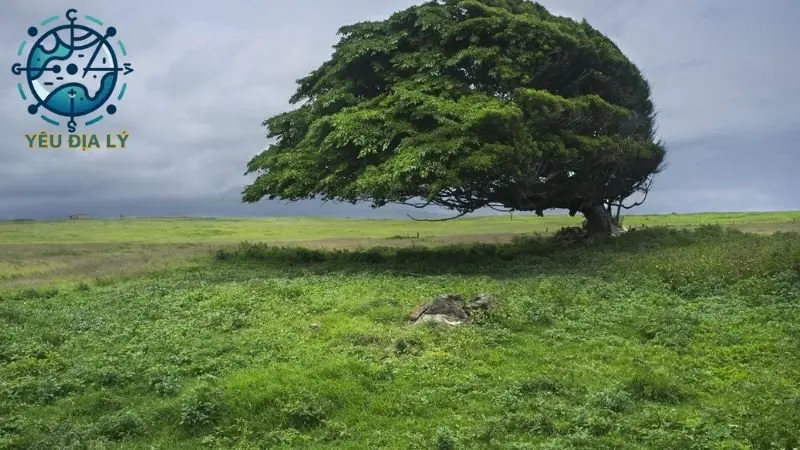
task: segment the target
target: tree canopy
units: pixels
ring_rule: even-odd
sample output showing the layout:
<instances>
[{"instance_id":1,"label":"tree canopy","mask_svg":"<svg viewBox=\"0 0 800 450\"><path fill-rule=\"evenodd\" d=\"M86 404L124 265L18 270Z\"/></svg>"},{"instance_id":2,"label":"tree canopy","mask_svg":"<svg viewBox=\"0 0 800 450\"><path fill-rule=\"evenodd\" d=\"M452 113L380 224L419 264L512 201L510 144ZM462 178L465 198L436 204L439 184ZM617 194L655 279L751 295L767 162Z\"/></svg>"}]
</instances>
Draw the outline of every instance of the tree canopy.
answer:
<instances>
[{"instance_id":1,"label":"tree canopy","mask_svg":"<svg viewBox=\"0 0 800 450\"><path fill-rule=\"evenodd\" d=\"M464 215L486 206L521 211L567 210L590 216L649 187L653 174L660 172L665 153L664 146L654 138L655 116L649 84L637 68L613 42L586 22L552 15L543 6L524 0L439 0L405 9L382 21L363 22L343 27L331 58L300 81L290 101L300 107L264 120L268 137L277 141L249 162L246 173L258 175L243 191L244 202L257 202L263 198L291 200L318 199L351 202L369 201L376 208L393 202L420 207L438 205Z\"/></svg>"}]
</instances>

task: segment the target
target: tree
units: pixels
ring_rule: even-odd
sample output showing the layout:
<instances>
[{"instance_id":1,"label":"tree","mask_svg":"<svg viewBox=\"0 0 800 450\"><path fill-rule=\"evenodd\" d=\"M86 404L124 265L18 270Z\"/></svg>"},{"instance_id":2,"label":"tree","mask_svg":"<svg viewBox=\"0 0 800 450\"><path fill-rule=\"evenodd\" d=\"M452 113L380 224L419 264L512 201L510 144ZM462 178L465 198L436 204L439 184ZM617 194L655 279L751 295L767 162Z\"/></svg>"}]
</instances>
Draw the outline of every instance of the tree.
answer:
<instances>
[{"instance_id":1,"label":"tree","mask_svg":"<svg viewBox=\"0 0 800 450\"><path fill-rule=\"evenodd\" d=\"M342 27L332 57L300 81L290 102L301 106L263 121L275 143L248 163L246 174L258 175L243 191L243 202L254 203L264 198L289 200L318 199L355 203L369 200L374 208L395 202L421 208L434 204L455 211L457 218L484 207L538 213L555 208L585 215L590 235L614 234L619 230L608 207L650 187L653 175L661 171L665 146L654 138L655 114L648 82L613 42L584 21L553 16L541 5L524 0L439 0L411 7L381 21L364 22Z\"/></svg>"}]
</instances>

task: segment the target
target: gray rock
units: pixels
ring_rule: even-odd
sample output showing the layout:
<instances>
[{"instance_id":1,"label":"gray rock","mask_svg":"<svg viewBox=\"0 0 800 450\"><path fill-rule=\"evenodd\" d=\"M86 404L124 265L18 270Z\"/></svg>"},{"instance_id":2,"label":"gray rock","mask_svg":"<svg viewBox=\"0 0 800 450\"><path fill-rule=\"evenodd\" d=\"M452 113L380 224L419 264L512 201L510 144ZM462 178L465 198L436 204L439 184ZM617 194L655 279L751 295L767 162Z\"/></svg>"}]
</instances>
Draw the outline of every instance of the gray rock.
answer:
<instances>
[{"instance_id":1,"label":"gray rock","mask_svg":"<svg viewBox=\"0 0 800 450\"><path fill-rule=\"evenodd\" d=\"M480 316L491 310L496 302L494 297L488 294L481 293L474 296L469 302L465 302L464 297L459 294L443 294L417 308L409 317L409 324L414 325L426 322L435 322L453 326L469 321L471 316L476 314Z\"/></svg>"},{"instance_id":2,"label":"gray rock","mask_svg":"<svg viewBox=\"0 0 800 450\"><path fill-rule=\"evenodd\" d=\"M488 294L480 293L474 296L465 306L465 310L470 315L477 311L490 312L496 302L494 297Z\"/></svg>"},{"instance_id":3,"label":"gray rock","mask_svg":"<svg viewBox=\"0 0 800 450\"><path fill-rule=\"evenodd\" d=\"M464 298L459 294L443 294L434 299L427 308L425 312L426 315L449 315L464 320L468 319L468 315L464 309Z\"/></svg>"},{"instance_id":4,"label":"gray rock","mask_svg":"<svg viewBox=\"0 0 800 450\"><path fill-rule=\"evenodd\" d=\"M442 314L424 314L416 321L411 325L417 325L422 324L428 322L433 322L440 323L445 325L454 326L460 325L464 323L464 320L462 320L453 316Z\"/></svg>"},{"instance_id":5,"label":"gray rock","mask_svg":"<svg viewBox=\"0 0 800 450\"><path fill-rule=\"evenodd\" d=\"M418 320L420 317L424 315L431 303L432 302L427 302L419 307L413 312L410 314L409 319L410 322L414 322Z\"/></svg>"},{"instance_id":6,"label":"gray rock","mask_svg":"<svg viewBox=\"0 0 800 450\"><path fill-rule=\"evenodd\" d=\"M415 324L432 321L449 325L457 325L466 321L470 318L464 308L464 298L459 294L444 294L438 296L433 300L424 304L418 308L410 315L409 320L412 325Z\"/></svg>"}]
</instances>

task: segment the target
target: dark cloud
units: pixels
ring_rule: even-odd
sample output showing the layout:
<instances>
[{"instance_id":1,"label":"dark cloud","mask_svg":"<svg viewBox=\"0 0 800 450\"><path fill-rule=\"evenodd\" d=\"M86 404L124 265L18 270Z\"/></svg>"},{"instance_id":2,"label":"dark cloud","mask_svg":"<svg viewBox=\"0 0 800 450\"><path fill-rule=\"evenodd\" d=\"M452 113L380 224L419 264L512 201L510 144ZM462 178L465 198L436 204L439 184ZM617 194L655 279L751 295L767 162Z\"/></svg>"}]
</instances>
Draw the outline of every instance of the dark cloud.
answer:
<instances>
[{"instance_id":1,"label":"dark cloud","mask_svg":"<svg viewBox=\"0 0 800 450\"><path fill-rule=\"evenodd\" d=\"M136 69L116 118L97 123L93 133L130 132L129 149L113 151L34 151L27 149L23 135L44 129L43 123L27 114L16 90L17 80L7 68L0 73L0 217L59 217L79 211L97 215L352 215L404 215L408 210L396 206L375 211L366 206L270 202L242 206L238 192L251 180L243 175L246 162L268 144L260 124L264 118L287 109L296 81L329 57L340 25L382 18L415 2L353 0L334 2L303 0L273 5L246 0L184 3L154 1L122 2L79 0L72 7L116 26ZM659 178L643 212L800 208L793 169L800 161L796 149L800 133L800 65L795 56L800 34L793 26L800 16L800 4L789 0L757 2L732 1L552 0L542 2L555 13L586 19L615 40L651 80L659 112L659 132L669 146L669 168ZM66 10L62 2L14 0L6 2L0 24L0 42L5 43L7 66L17 61L16 50L28 26Z\"/></svg>"}]
</instances>

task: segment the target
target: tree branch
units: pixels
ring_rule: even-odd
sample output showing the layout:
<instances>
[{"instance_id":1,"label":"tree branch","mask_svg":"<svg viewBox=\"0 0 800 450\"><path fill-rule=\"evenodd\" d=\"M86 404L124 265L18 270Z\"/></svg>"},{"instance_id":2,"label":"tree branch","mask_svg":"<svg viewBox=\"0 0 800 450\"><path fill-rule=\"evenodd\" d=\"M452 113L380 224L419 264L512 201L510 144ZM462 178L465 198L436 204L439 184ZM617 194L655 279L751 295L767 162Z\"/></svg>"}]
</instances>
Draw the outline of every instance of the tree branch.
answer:
<instances>
[{"instance_id":1,"label":"tree branch","mask_svg":"<svg viewBox=\"0 0 800 450\"><path fill-rule=\"evenodd\" d=\"M488 204L487 207L495 211L500 212L512 212L516 210L513 208L501 209L492 205Z\"/></svg>"},{"instance_id":2,"label":"tree branch","mask_svg":"<svg viewBox=\"0 0 800 450\"><path fill-rule=\"evenodd\" d=\"M644 191L644 196L641 200L630 205L624 205L621 201L618 205L618 207L628 210L638 206L641 206L645 201L649 192L650 191Z\"/></svg>"},{"instance_id":3,"label":"tree branch","mask_svg":"<svg viewBox=\"0 0 800 450\"><path fill-rule=\"evenodd\" d=\"M442 219L419 219L415 218L409 214L407 213L408 217L415 221L428 222L441 222L453 220L464 216L468 214L469 214L470 211L466 211L459 214L453 217L450 217Z\"/></svg>"}]
</instances>

